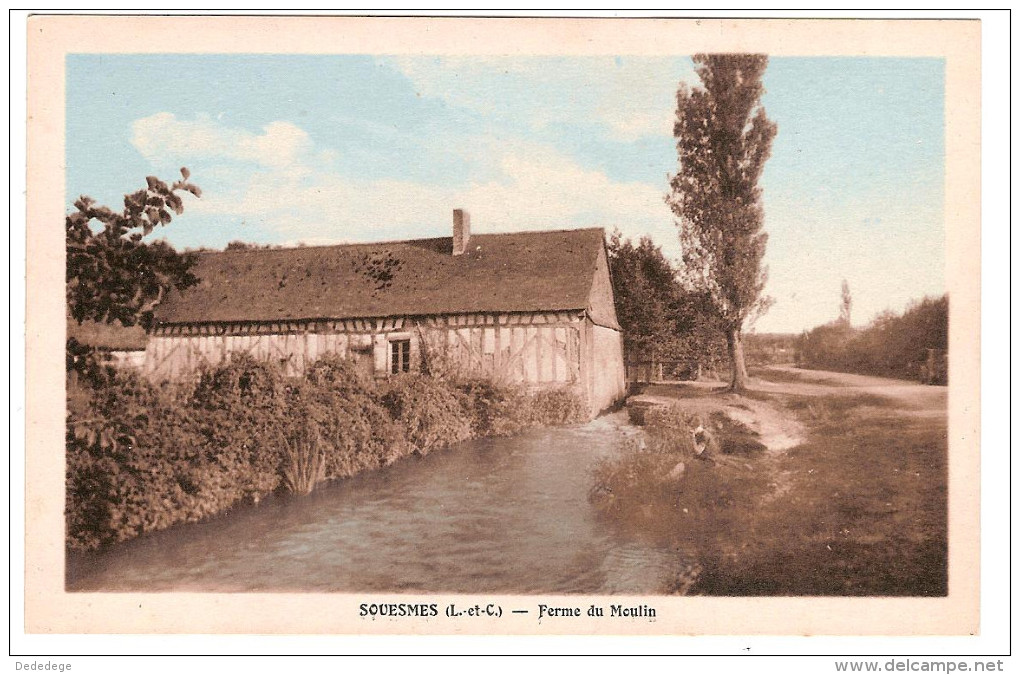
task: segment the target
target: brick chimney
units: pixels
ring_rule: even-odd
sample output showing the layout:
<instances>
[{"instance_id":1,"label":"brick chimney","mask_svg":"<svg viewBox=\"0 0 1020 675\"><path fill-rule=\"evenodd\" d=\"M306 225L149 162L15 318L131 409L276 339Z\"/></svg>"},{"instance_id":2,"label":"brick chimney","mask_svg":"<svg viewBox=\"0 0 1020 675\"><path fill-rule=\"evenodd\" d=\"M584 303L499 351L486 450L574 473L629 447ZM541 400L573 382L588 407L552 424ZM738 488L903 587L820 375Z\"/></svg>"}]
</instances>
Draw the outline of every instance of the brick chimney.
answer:
<instances>
[{"instance_id":1,"label":"brick chimney","mask_svg":"<svg viewBox=\"0 0 1020 675\"><path fill-rule=\"evenodd\" d=\"M466 251L470 237L470 216L468 212L462 209L454 209L453 214L453 256L461 255Z\"/></svg>"}]
</instances>

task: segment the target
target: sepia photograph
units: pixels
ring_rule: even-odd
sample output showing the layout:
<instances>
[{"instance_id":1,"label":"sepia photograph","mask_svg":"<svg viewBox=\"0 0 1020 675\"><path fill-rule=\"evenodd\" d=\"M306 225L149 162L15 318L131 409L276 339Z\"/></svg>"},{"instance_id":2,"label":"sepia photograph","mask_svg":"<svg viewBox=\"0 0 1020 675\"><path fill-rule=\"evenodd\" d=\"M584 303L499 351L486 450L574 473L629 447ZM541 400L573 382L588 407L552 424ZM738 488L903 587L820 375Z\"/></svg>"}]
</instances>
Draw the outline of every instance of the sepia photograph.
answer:
<instances>
[{"instance_id":1,"label":"sepia photograph","mask_svg":"<svg viewBox=\"0 0 1020 675\"><path fill-rule=\"evenodd\" d=\"M840 621L799 611L778 631L966 633L977 627L977 388L979 177L966 174L978 159L974 90L980 53L978 22L817 22L306 18L35 17L38 46L60 44L65 54L30 56L30 103L46 109L45 140L29 145L30 167L51 150L41 176L59 191L29 192L29 204L65 216L64 248L52 232L29 244L29 322L40 316L48 343L64 342L65 366L45 355L51 423L36 464L50 489L25 553L49 559L42 593L83 608L73 619L36 606L39 630L125 631L116 607L149 597L182 613L211 599L235 610L285 598L348 607L329 619L190 619L188 631L329 631L380 632L455 632L451 620L483 632L701 632L690 602L741 599L844 602ZM82 29L115 34L129 26L164 38L158 49L75 47L65 36ZM62 270L63 286L31 291L42 270ZM886 606L895 629L861 619ZM176 620L160 611L150 630L179 630ZM704 632L726 632L718 617ZM542 48L555 34L564 48Z\"/></svg>"}]
</instances>

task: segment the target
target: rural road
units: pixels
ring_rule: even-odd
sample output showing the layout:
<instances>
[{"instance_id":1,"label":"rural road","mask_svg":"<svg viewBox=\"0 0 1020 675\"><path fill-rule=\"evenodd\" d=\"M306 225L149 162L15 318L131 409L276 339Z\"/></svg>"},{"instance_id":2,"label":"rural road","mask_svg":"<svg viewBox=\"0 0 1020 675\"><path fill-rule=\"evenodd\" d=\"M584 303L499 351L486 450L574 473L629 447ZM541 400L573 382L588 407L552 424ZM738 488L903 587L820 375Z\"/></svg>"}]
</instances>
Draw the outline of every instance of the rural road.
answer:
<instances>
[{"instance_id":1,"label":"rural road","mask_svg":"<svg viewBox=\"0 0 1020 675\"><path fill-rule=\"evenodd\" d=\"M922 384L905 380L836 372L800 369L792 366L774 366L766 370L783 374L795 381L778 382L756 378L751 388L764 392L794 394L811 396L841 394L871 394L892 399L904 407L920 411L946 412L948 387Z\"/></svg>"},{"instance_id":2,"label":"rural road","mask_svg":"<svg viewBox=\"0 0 1020 675\"><path fill-rule=\"evenodd\" d=\"M758 397L741 396L725 392L725 382L684 382L682 383L648 385L643 392L627 399L629 408L646 408L679 403L689 412L709 415L715 412L721 412L753 431L770 451L782 452L803 442L808 435L805 426L778 400L763 400ZM873 395L891 400L903 413L920 417L945 416L947 409L947 387L924 385L910 381L827 371L808 370L787 366L775 366L764 369L760 377L752 377L748 384L751 391L772 395L815 396Z\"/></svg>"}]
</instances>

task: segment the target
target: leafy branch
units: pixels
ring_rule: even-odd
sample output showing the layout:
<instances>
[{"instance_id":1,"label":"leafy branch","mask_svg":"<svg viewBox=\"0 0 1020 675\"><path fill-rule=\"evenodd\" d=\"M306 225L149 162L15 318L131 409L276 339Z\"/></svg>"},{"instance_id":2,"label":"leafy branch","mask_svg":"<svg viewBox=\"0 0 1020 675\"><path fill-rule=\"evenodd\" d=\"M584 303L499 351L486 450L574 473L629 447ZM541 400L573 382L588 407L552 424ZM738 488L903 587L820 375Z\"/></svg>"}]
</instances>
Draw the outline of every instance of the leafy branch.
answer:
<instances>
[{"instance_id":1,"label":"leafy branch","mask_svg":"<svg viewBox=\"0 0 1020 675\"><path fill-rule=\"evenodd\" d=\"M195 259L194 254L180 254L165 241L144 241L156 228L165 226L184 211L184 202L180 193L186 192L201 197L201 189L190 181L190 171L182 167L182 178L170 184L152 176L146 178L146 187L124 197L124 207L120 212L99 204L87 196L81 196L74 203L75 209L65 218L67 263L66 294L69 315L79 323L89 320L105 323L118 322L124 326L141 325L148 328L151 323L153 310L170 288L184 289L199 281L190 271Z\"/></svg>"}]
</instances>

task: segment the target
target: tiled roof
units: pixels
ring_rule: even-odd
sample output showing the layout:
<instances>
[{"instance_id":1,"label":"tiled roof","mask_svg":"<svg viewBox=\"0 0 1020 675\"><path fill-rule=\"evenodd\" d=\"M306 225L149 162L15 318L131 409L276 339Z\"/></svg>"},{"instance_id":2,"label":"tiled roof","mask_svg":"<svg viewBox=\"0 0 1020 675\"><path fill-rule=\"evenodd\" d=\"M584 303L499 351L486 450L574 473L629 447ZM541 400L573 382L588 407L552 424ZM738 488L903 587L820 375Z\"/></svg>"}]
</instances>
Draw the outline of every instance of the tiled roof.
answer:
<instances>
[{"instance_id":1,"label":"tiled roof","mask_svg":"<svg viewBox=\"0 0 1020 675\"><path fill-rule=\"evenodd\" d=\"M602 229L571 230L472 235L464 255L453 256L451 237L383 243L276 249L237 250L202 253L194 271L200 284L182 293L172 291L156 311L156 323L186 323L287 320L327 318L332 319L461 313L570 310L587 308L598 256L605 243Z\"/></svg>"}]
</instances>

